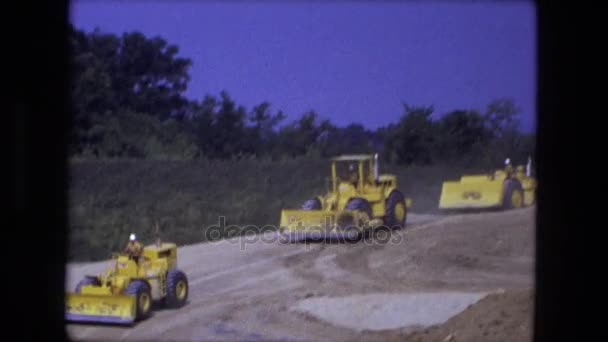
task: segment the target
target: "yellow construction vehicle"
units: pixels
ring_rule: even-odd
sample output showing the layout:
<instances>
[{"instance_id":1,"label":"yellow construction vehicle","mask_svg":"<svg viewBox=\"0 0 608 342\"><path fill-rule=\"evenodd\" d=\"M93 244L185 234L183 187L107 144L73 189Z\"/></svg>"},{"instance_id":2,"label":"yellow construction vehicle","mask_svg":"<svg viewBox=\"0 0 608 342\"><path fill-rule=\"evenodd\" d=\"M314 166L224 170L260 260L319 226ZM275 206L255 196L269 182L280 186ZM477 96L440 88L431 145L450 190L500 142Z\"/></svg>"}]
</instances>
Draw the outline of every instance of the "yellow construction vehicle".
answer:
<instances>
[{"instance_id":1,"label":"yellow construction vehicle","mask_svg":"<svg viewBox=\"0 0 608 342\"><path fill-rule=\"evenodd\" d=\"M147 318L151 313L153 302L158 301L168 307L177 308L183 306L187 300L189 289L188 280L185 274L177 268L177 248L174 243L158 243L144 247L140 260L135 260L129 256L121 254L113 254L113 265L102 275L84 277L77 285L74 293L67 293L66 298L66 304L65 317L68 322L91 322L125 324L132 324L137 321Z\"/></svg>"},{"instance_id":2,"label":"yellow construction vehicle","mask_svg":"<svg viewBox=\"0 0 608 342\"><path fill-rule=\"evenodd\" d=\"M405 197L398 188L397 176L388 174L378 175L378 154L375 155L343 155L331 159L331 187L325 195L306 200L299 210L282 210L280 221L280 231L283 241L298 241L310 239L319 239L336 238L353 240L359 238L364 233L383 225L392 229L405 227L407 212L411 205L411 199Z\"/></svg>"},{"instance_id":3,"label":"yellow construction vehicle","mask_svg":"<svg viewBox=\"0 0 608 342\"><path fill-rule=\"evenodd\" d=\"M439 208L443 210L464 209L479 209L492 208L505 210L515 208L519 208L533 205L535 201L537 181L531 174L531 159L529 159L526 166L520 165L513 169L508 158L505 162L505 168L497 170L490 174L468 175L462 176L460 181L447 181L443 183L439 203Z\"/></svg>"}]
</instances>

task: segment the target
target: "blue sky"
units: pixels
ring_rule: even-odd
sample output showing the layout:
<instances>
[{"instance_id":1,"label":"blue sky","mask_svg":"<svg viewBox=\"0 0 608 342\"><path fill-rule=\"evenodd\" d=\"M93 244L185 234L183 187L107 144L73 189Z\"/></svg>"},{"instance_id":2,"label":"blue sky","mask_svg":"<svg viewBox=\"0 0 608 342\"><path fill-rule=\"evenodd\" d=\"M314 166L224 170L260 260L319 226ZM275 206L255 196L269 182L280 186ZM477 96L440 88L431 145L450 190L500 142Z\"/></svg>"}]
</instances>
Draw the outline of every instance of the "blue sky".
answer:
<instances>
[{"instance_id":1,"label":"blue sky","mask_svg":"<svg viewBox=\"0 0 608 342\"><path fill-rule=\"evenodd\" d=\"M535 130L536 90L536 20L534 3L529 1L441 2L297 2L285 3L260 1L220 2L159 2L77 1L72 4L71 19L75 27L89 31L98 28L106 32L140 31L149 37L159 35L180 48L180 55L192 59L191 77L187 97L202 99L205 94L218 95L221 90L227 90L236 102L249 108L268 100L275 110L282 109L291 121L309 109L339 125L355 122L374 128L396 122L402 114L402 101L414 105L433 105L437 116L456 109L474 109L482 111L493 98L511 97L521 109L523 128L527 131Z\"/></svg>"}]
</instances>

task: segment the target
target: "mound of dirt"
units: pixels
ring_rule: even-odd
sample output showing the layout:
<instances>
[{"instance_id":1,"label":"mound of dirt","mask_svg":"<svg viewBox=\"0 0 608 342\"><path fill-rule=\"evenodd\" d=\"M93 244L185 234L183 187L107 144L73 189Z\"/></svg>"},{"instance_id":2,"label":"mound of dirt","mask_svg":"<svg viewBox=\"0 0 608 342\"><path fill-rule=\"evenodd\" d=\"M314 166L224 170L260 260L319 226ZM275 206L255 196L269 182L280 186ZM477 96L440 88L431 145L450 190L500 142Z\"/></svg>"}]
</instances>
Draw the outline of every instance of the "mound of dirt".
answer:
<instances>
[{"instance_id":1,"label":"mound of dirt","mask_svg":"<svg viewBox=\"0 0 608 342\"><path fill-rule=\"evenodd\" d=\"M443 341L447 342L466 341L532 341L532 313L534 305L533 296L533 291L529 289L509 290L502 293L496 293L488 295L459 314L453 317L443 324L407 334L396 339L411 342Z\"/></svg>"}]
</instances>

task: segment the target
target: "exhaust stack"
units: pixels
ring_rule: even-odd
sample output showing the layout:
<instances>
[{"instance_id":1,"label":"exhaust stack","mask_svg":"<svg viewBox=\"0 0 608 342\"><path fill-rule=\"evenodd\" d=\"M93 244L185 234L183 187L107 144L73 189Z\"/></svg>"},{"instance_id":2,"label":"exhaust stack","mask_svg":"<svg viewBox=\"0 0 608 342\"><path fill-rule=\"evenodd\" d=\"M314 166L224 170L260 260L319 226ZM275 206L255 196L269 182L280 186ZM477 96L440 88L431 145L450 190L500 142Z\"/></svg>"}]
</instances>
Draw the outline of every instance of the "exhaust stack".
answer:
<instances>
[{"instance_id":1,"label":"exhaust stack","mask_svg":"<svg viewBox=\"0 0 608 342\"><path fill-rule=\"evenodd\" d=\"M159 249L162 245L162 243L160 235L160 231L158 222L159 221L155 222L155 229L156 241L156 245Z\"/></svg>"},{"instance_id":2,"label":"exhaust stack","mask_svg":"<svg viewBox=\"0 0 608 342\"><path fill-rule=\"evenodd\" d=\"M376 182L377 182L379 178L378 169L378 156L377 152L374 156L374 178Z\"/></svg>"}]
</instances>

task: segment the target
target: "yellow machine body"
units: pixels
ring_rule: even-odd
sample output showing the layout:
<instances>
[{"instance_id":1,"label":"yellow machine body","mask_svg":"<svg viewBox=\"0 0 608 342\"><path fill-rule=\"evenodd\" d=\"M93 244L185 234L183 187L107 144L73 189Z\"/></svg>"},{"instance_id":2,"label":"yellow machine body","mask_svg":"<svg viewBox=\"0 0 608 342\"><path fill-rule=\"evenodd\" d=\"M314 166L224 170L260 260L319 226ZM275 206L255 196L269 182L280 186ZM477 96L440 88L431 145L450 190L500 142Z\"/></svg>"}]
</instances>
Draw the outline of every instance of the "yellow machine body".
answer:
<instances>
[{"instance_id":1,"label":"yellow machine body","mask_svg":"<svg viewBox=\"0 0 608 342\"><path fill-rule=\"evenodd\" d=\"M404 197L398 189L397 179L395 175L378 175L377 155L345 155L331 159L331 187L325 195L318 196L310 200L301 209L285 209L281 211L280 224L281 233L285 236L290 236L297 240L312 238L327 238L337 237L354 238L364 231L386 223L387 213L387 201L392 195L390 212L394 217L391 221L398 221L400 225L404 225L407 209L411 207L411 199ZM345 165L349 167L349 172L344 173Z\"/></svg>"},{"instance_id":2,"label":"yellow machine body","mask_svg":"<svg viewBox=\"0 0 608 342\"><path fill-rule=\"evenodd\" d=\"M439 201L439 209L445 209L502 208L502 209L517 208L533 205L535 203L536 181L530 174L528 165L528 172L524 171L524 166L520 165L514 170L509 166L503 170L497 170L490 174L468 175L462 176L459 181L447 181L443 183Z\"/></svg>"},{"instance_id":3,"label":"yellow machine body","mask_svg":"<svg viewBox=\"0 0 608 342\"><path fill-rule=\"evenodd\" d=\"M171 286L174 286L172 294L176 293L175 288L179 287L179 300L182 304L187 296L187 279L183 273L177 269L177 246L171 242L146 246L138 262L125 255L113 255L112 265L103 275L86 276L78 285L75 292L67 293L65 317L67 321L131 324L143 316L148 316L152 301L166 299ZM129 293L129 289L134 288L133 283L137 281L143 291ZM173 279L168 279L174 274L178 275Z\"/></svg>"}]
</instances>

